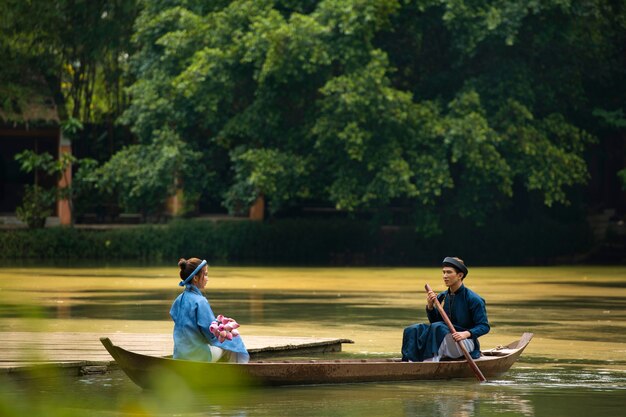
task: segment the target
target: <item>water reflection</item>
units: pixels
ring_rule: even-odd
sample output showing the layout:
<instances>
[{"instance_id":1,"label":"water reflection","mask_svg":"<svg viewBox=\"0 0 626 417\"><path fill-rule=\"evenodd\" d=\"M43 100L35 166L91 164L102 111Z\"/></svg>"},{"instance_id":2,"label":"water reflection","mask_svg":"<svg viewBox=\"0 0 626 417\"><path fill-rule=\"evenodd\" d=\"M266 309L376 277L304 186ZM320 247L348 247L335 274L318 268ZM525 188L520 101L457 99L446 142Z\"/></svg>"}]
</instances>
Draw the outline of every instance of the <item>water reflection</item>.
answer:
<instances>
[{"instance_id":1,"label":"water reflection","mask_svg":"<svg viewBox=\"0 0 626 417\"><path fill-rule=\"evenodd\" d=\"M158 416L175 415L183 417L196 416L280 417L284 416L393 417L426 416L432 417L537 416L551 416L586 417L593 411L604 417L617 417L623 415L622 408L626 392L626 372L582 367L542 368L518 367L501 378L482 384L469 380L439 381L421 381L401 383L357 384L267 388L254 388L232 392L218 391L195 394L182 384L176 389L143 391L136 386L120 371L78 378L52 374L47 378L28 378L17 381L0 374L0 407L3 416L12 417L27 415L68 416L116 416L133 415Z\"/></svg>"},{"instance_id":2,"label":"water reflection","mask_svg":"<svg viewBox=\"0 0 626 417\"><path fill-rule=\"evenodd\" d=\"M142 391L134 385L118 370L110 374L68 379L61 384L52 379L36 382L35 389L22 384L14 387L12 396L0 396L0 410L3 400L20 403L19 411L24 412L52 406L45 415L82 416L110 416L133 415L162 416L170 415L189 416L221 416L270 417L299 416L367 417L372 416L401 417L418 416L441 417L537 416L572 417L594 415L613 417L621 416L626 384L626 374L607 370L597 371L591 368L564 367L559 369L525 368L514 370L501 379L482 384L471 381L428 381L405 383L326 385L298 387L261 388L214 395L207 393L198 395L185 388L163 391ZM7 384L2 381L0 391L6 391ZM12 417L19 414L5 414Z\"/></svg>"},{"instance_id":3,"label":"water reflection","mask_svg":"<svg viewBox=\"0 0 626 417\"><path fill-rule=\"evenodd\" d=\"M212 402L202 395L189 398L181 415L187 416L198 415L243 416L255 417L284 416L388 416L472 417L496 415L522 416L526 417L535 415L532 398L526 397L524 393L507 392L508 387L492 387L486 390L475 382L423 382L403 384L361 384L330 386L289 387L266 389L258 389L240 394L234 402L226 404ZM152 410L158 409L162 412L152 415L166 415L165 411L171 411L171 404L163 404L158 394L150 392L139 392L137 401Z\"/></svg>"},{"instance_id":4,"label":"water reflection","mask_svg":"<svg viewBox=\"0 0 626 417\"><path fill-rule=\"evenodd\" d=\"M527 417L535 415L534 408L530 399L525 398L520 395L514 395L506 393L490 393L482 396L475 392L457 397L451 396L434 398L427 402L412 400L404 400L403 416L414 416L425 415L441 417L449 416L454 417L468 417L481 416L498 413L516 416L523 416Z\"/></svg>"},{"instance_id":5,"label":"water reflection","mask_svg":"<svg viewBox=\"0 0 626 417\"><path fill-rule=\"evenodd\" d=\"M307 293L256 291L219 291L205 294L209 299L215 311L234 311L239 321L243 323L253 323L261 325L279 320L285 322L307 321L315 317L349 317L357 323L375 324L392 319L405 318L404 322L410 320L417 314L414 307L385 306L382 310L376 309L378 293L360 293L356 295L339 295L334 292L318 292L314 294ZM117 290L83 290L73 296L66 295L62 297L51 294L42 295L40 299L41 305L38 311L42 318L74 317L100 319L153 320L169 320L169 309L178 292L170 290L146 290L142 292ZM0 303L0 318L16 318L24 316L24 304Z\"/></svg>"},{"instance_id":6,"label":"water reflection","mask_svg":"<svg viewBox=\"0 0 626 417\"><path fill-rule=\"evenodd\" d=\"M249 295L249 318L253 318L259 322L263 322L265 318L264 315L264 297L262 293L258 292L254 292Z\"/></svg>"}]
</instances>

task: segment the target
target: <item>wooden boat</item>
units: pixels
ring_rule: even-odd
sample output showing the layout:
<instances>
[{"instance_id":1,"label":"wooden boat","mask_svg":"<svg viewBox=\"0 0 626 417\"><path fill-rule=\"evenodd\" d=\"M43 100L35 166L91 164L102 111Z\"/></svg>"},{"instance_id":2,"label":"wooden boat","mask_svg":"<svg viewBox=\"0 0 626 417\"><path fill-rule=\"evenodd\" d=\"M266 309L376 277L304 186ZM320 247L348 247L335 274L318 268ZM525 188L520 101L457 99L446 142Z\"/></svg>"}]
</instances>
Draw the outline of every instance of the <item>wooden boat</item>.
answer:
<instances>
[{"instance_id":1,"label":"wooden boat","mask_svg":"<svg viewBox=\"0 0 626 417\"><path fill-rule=\"evenodd\" d=\"M100 338L101 342L119 366L133 382L146 390L169 381L173 383L186 382L188 386L199 389L205 389L214 386L269 385L297 385L426 380L461 378L476 378L465 359L436 362L402 362L398 359L285 360L279 361L253 361L245 364L196 362L143 355L128 351L112 343L109 338ZM491 378L506 372L518 359L532 338L533 333L524 333L520 339L508 345L482 351L482 355L475 362L485 376Z\"/></svg>"}]
</instances>

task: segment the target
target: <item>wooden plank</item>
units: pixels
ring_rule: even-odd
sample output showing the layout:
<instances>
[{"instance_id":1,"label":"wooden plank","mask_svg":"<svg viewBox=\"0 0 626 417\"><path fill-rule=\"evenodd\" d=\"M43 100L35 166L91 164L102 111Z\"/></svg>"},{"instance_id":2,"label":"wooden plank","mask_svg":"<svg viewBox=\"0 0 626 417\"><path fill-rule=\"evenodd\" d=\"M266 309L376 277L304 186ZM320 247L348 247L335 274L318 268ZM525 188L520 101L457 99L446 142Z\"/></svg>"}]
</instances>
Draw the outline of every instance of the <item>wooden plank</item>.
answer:
<instances>
[{"instance_id":1,"label":"wooden plank","mask_svg":"<svg viewBox=\"0 0 626 417\"><path fill-rule=\"evenodd\" d=\"M94 333L72 332L0 332L0 373L14 372L18 370L41 365L61 366L65 367L74 364L81 368L95 364L111 364L115 363L99 341L99 337L108 337L118 345L132 351L153 356L170 356L173 350L172 334L152 333ZM245 343L252 357L261 357L310 354L341 351L342 343L354 343L346 339L298 337L245 336Z\"/></svg>"}]
</instances>

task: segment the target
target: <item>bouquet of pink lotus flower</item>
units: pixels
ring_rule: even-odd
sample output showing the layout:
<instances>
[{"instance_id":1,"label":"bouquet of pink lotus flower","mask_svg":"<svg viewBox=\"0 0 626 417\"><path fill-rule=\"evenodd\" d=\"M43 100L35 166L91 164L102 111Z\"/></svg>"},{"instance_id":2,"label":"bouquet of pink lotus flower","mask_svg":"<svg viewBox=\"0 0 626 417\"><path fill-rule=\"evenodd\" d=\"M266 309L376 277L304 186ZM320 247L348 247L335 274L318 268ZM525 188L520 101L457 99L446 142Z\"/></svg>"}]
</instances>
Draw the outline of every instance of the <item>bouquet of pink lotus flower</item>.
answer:
<instances>
[{"instance_id":1,"label":"bouquet of pink lotus flower","mask_svg":"<svg viewBox=\"0 0 626 417\"><path fill-rule=\"evenodd\" d=\"M240 326L234 319L226 317L220 314L216 318L210 325L209 329L214 336L217 337L220 343L224 342L226 340L231 340L235 337L239 337L239 333L237 329Z\"/></svg>"}]
</instances>

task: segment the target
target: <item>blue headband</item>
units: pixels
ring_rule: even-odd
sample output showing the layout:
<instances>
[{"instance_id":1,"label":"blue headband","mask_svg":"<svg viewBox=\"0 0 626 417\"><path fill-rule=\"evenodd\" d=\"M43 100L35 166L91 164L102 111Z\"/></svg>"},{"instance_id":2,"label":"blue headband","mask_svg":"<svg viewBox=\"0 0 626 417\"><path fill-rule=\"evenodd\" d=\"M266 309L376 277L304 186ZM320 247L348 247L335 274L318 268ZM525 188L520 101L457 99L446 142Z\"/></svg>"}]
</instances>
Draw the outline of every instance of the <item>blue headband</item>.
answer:
<instances>
[{"instance_id":1,"label":"blue headband","mask_svg":"<svg viewBox=\"0 0 626 417\"><path fill-rule=\"evenodd\" d=\"M183 286L187 284L201 269L203 267L207 264L207 260L203 260L200 264L185 280L180 282L179 285L179 286Z\"/></svg>"},{"instance_id":2,"label":"blue headband","mask_svg":"<svg viewBox=\"0 0 626 417\"><path fill-rule=\"evenodd\" d=\"M446 257L441 264L451 266L464 273L464 279L468 274L468 270L466 266L452 257Z\"/></svg>"}]
</instances>

